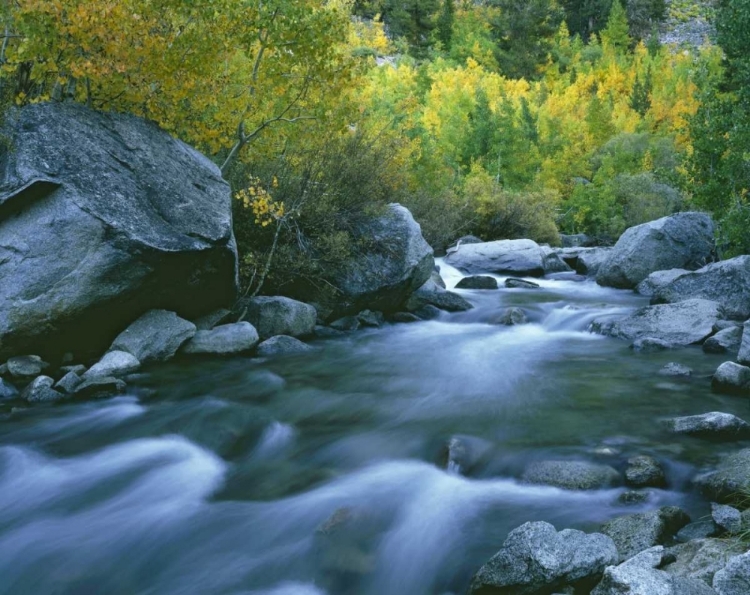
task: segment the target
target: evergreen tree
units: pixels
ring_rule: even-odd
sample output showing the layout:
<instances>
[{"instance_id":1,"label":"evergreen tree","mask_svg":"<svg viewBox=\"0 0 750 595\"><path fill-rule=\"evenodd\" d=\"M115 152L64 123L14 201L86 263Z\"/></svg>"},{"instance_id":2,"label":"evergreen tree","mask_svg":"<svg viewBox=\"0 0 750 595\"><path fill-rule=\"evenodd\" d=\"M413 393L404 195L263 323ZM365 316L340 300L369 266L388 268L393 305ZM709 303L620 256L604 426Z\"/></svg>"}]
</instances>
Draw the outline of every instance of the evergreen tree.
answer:
<instances>
[{"instance_id":1,"label":"evergreen tree","mask_svg":"<svg viewBox=\"0 0 750 595\"><path fill-rule=\"evenodd\" d=\"M439 0L385 0L383 7L383 17L391 32L395 36L404 38L409 45L410 53L416 57L421 58L425 56L431 45L432 36L437 24L437 14L439 6Z\"/></svg>"},{"instance_id":2,"label":"evergreen tree","mask_svg":"<svg viewBox=\"0 0 750 595\"><path fill-rule=\"evenodd\" d=\"M455 19L455 4L454 0L443 0L442 7L438 17L436 30L437 38L440 42L444 52L449 52L451 48L452 35L453 31L453 26Z\"/></svg>"},{"instance_id":3,"label":"evergreen tree","mask_svg":"<svg viewBox=\"0 0 750 595\"><path fill-rule=\"evenodd\" d=\"M620 52L627 50L630 44L629 27L626 12L619 0L614 0L611 8L606 27L601 31L602 44L606 47L611 47Z\"/></svg>"},{"instance_id":4,"label":"evergreen tree","mask_svg":"<svg viewBox=\"0 0 750 595\"><path fill-rule=\"evenodd\" d=\"M651 68L649 67L643 82L640 78L637 73L635 79L629 102L630 107L642 116L644 116L651 106L651 94L653 85L652 80Z\"/></svg>"},{"instance_id":5,"label":"evergreen tree","mask_svg":"<svg viewBox=\"0 0 750 595\"><path fill-rule=\"evenodd\" d=\"M568 28L572 35L579 35L584 41L588 41L591 35L597 33L605 26L612 2L612 0L563 0L563 5L565 13L565 18Z\"/></svg>"}]
</instances>

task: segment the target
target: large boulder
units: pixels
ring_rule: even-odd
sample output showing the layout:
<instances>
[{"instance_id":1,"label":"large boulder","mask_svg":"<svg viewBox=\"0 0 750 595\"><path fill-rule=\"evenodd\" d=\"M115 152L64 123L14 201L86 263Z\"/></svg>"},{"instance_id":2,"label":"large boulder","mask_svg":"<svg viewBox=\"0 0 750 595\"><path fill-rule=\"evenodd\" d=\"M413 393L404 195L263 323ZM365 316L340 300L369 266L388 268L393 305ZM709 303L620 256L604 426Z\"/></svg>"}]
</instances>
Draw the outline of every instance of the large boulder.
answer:
<instances>
[{"instance_id":1,"label":"large boulder","mask_svg":"<svg viewBox=\"0 0 750 595\"><path fill-rule=\"evenodd\" d=\"M670 269L666 270L656 271L650 274L636 286L636 292L644 296L651 297L661 289L666 286L677 278L686 273L691 272L684 269Z\"/></svg>"},{"instance_id":2,"label":"large boulder","mask_svg":"<svg viewBox=\"0 0 750 595\"><path fill-rule=\"evenodd\" d=\"M618 517L604 524L601 529L602 533L612 538L617 547L621 560L625 560L643 551L656 545L663 545L670 539L684 526L690 522L690 517L678 507L663 507L657 510Z\"/></svg>"},{"instance_id":3,"label":"large boulder","mask_svg":"<svg viewBox=\"0 0 750 595\"><path fill-rule=\"evenodd\" d=\"M74 103L33 104L12 113L1 132L10 142L1 159L0 200L0 346L0 357L30 352L58 355L67 351L86 354L101 353L119 330L151 308L170 309L185 317L197 317L234 300L237 284L237 254L232 230L231 193L218 168L203 155L144 120L132 116L96 112Z\"/></svg>"},{"instance_id":4,"label":"large boulder","mask_svg":"<svg viewBox=\"0 0 750 595\"><path fill-rule=\"evenodd\" d=\"M707 265L697 270L680 275L665 285L656 289L652 297L652 303L672 303L694 298L701 298L715 301L721 304L725 309L727 316L738 319L745 319L750 318L750 255L745 255Z\"/></svg>"},{"instance_id":5,"label":"large boulder","mask_svg":"<svg viewBox=\"0 0 750 595\"><path fill-rule=\"evenodd\" d=\"M612 248L592 247L576 247L574 248L561 248L555 249L555 251L565 263L578 273L584 275L595 276L600 266L607 258Z\"/></svg>"},{"instance_id":6,"label":"large boulder","mask_svg":"<svg viewBox=\"0 0 750 595\"><path fill-rule=\"evenodd\" d=\"M545 251L533 240L522 239L520 240L501 240L477 244L461 245L445 257L446 262L463 272L469 274L479 274L484 273L507 274L522 276L543 276L545 272Z\"/></svg>"},{"instance_id":7,"label":"large boulder","mask_svg":"<svg viewBox=\"0 0 750 595\"><path fill-rule=\"evenodd\" d=\"M673 575L700 580L711 586L714 575L720 570L723 569L731 558L744 550L740 541L722 539L700 538L670 548L669 552L675 560L663 568L665 571ZM713 525L713 521L707 521Z\"/></svg>"},{"instance_id":8,"label":"large boulder","mask_svg":"<svg viewBox=\"0 0 750 595\"><path fill-rule=\"evenodd\" d=\"M706 497L720 503L732 503L750 490L750 447L724 457L720 462L717 469L700 475L693 479L694 483Z\"/></svg>"},{"instance_id":9,"label":"large boulder","mask_svg":"<svg viewBox=\"0 0 750 595\"><path fill-rule=\"evenodd\" d=\"M601 334L634 341L640 339L650 338L659 339L674 346L685 346L701 342L713 334L714 324L723 317L723 310L717 302L700 299L692 299L683 302L644 307L627 316L615 319L607 317L595 320L592 324L592 330Z\"/></svg>"},{"instance_id":10,"label":"large boulder","mask_svg":"<svg viewBox=\"0 0 750 595\"><path fill-rule=\"evenodd\" d=\"M329 320L360 312L366 309L388 313L397 312L409 296L429 279L434 269L433 250L422 236L421 228L407 208L397 204L391 204L381 216L365 220L350 232L355 246L362 245L362 249L355 252L331 272L328 289L306 286L299 289L298 296L324 306Z\"/></svg>"},{"instance_id":11,"label":"large boulder","mask_svg":"<svg viewBox=\"0 0 750 595\"><path fill-rule=\"evenodd\" d=\"M744 395L745 394L750 394L750 367L741 365L733 362L723 362L717 369L712 379L712 390L719 393Z\"/></svg>"},{"instance_id":12,"label":"large boulder","mask_svg":"<svg viewBox=\"0 0 750 595\"><path fill-rule=\"evenodd\" d=\"M539 593L552 593L556 589L569 585L595 581L603 572L604 568L617 562L617 551L611 539L601 534L587 534L580 531L569 529L557 532L551 524L544 522L529 522L513 530L508 536L502 547L473 577L469 590L470 595L506 594L511 595L535 595Z\"/></svg>"},{"instance_id":13,"label":"large boulder","mask_svg":"<svg viewBox=\"0 0 750 595\"><path fill-rule=\"evenodd\" d=\"M262 296L239 301L238 308L242 311L241 316L247 319L257 331L260 338L262 340L278 335L285 335L296 337L312 335L316 324L317 312L312 305L297 301L287 297L279 296L268 297Z\"/></svg>"},{"instance_id":14,"label":"large boulder","mask_svg":"<svg viewBox=\"0 0 750 595\"><path fill-rule=\"evenodd\" d=\"M732 326L721 330L705 341L702 348L704 352L720 354L729 352L734 353L738 352L741 342L743 331L742 327L736 326Z\"/></svg>"},{"instance_id":15,"label":"large boulder","mask_svg":"<svg viewBox=\"0 0 750 595\"><path fill-rule=\"evenodd\" d=\"M474 306L463 297L457 293L449 291L439 286L432 280L428 280L409 297L405 304L405 309L411 312L419 310L425 306L433 306L442 310L453 312L468 311Z\"/></svg>"},{"instance_id":16,"label":"large boulder","mask_svg":"<svg viewBox=\"0 0 750 595\"><path fill-rule=\"evenodd\" d=\"M629 228L620 238L606 260L599 269L596 278L598 284L620 288L634 288L653 272L678 268L693 270L700 268L713 260L715 251L714 240L714 225L709 215L703 213L687 212L670 216Z\"/></svg>"}]
</instances>

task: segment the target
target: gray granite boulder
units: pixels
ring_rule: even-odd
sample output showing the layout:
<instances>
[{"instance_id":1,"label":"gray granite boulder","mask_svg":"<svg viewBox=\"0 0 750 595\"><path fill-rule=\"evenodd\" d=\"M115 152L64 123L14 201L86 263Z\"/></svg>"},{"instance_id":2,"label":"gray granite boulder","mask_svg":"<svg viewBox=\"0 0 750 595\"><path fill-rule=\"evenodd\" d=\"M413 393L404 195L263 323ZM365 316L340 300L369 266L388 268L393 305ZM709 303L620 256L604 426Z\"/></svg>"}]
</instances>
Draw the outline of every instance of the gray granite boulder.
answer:
<instances>
[{"instance_id":1,"label":"gray granite boulder","mask_svg":"<svg viewBox=\"0 0 750 595\"><path fill-rule=\"evenodd\" d=\"M249 322L240 322L216 326L210 330L198 330L194 336L182 346L182 353L194 355L232 355L250 351L259 343L259 335L255 328Z\"/></svg>"},{"instance_id":2,"label":"gray granite boulder","mask_svg":"<svg viewBox=\"0 0 750 595\"><path fill-rule=\"evenodd\" d=\"M459 294L444 289L429 279L409 297L405 304L406 311L415 312L425 306L433 306L441 310L452 312L466 311L472 309L473 305L467 300Z\"/></svg>"},{"instance_id":3,"label":"gray granite boulder","mask_svg":"<svg viewBox=\"0 0 750 595\"><path fill-rule=\"evenodd\" d=\"M77 398L82 399L95 399L108 398L123 393L126 388L126 383L119 379L112 377L97 377L86 379L74 389L73 395Z\"/></svg>"},{"instance_id":4,"label":"gray granite boulder","mask_svg":"<svg viewBox=\"0 0 750 595\"><path fill-rule=\"evenodd\" d=\"M740 511L733 507L725 504L712 503L711 508L711 517L716 526L728 534L737 534L741 532L742 528L742 517Z\"/></svg>"},{"instance_id":5,"label":"gray granite boulder","mask_svg":"<svg viewBox=\"0 0 750 595\"><path fill-rule=\"evenodd\" d=\"M21 393L21 398L30 403L47 403L59 401L65 398L65 395L53 388L54 381L51 377L45 376L39 376L32 381Z\"/></svg>"},{"instance_id":6,"label":"gray granite boulder","mask_svg":"<svg viewBox=\"0 0 750 595\"><path fill-rule=\"evenodd\" d=\"M119 330L148 310L158 308L173 310L185 317L196 317L233 301L237 290L237 254L232 230L231 191L216 165L203 155L159 129L151 122L129 115L97 112L72 102L27 105L8 118L2 132L11 148L4 152L0 175L0 338L0 358L28 352L56 357L69 350L77 355L102 353Z\"/></svg>"},{"instance_id":7,"label":"gray granite boulder","mask_svg":"<svg viewBox=\"0 0 750 595\"><path fill-rule=\"evenodd\" d=\"M695 271L681 275L655 292L652 298L652 303L672 303L694 298L698 298L716 301L722 305L728 317L744 320L750 317L750 254L710 264Z\"/></svg>"},{"instance_id":8,"label":"gray granite boulder","mask_svg":"<svg viewBox=\"0 0 750 595\"><path fill-rule=\"evenodd\" d=\"M9 382L1 378L0 379L0 400L5 399L9 399L17 397L19 393L15 386Z\"/></svg>"},{"instance_id":9,"label":"gray granite boulder","mask_svg":"<svg viewBox=\"0 0 750 595\"><path fill-rule=\"evenodd\" d=\"M741 493L747 493L750 489L750 447L726 456L721 459L718 466L715 470L698 475L693 482L707 498L720 503L731 503L737 499Z\"/></svg>"},{"instance_id":10,"label":"gray granite boulder","mask_svg":"<svg viewBox=\"0 0 750 595\"><path fill-rule=\"evenodd\" d=\"M269 297L261 296L240 301L237 307L241 312L244 318L254 326L261 340L278 335L286 335L294 337L302 337L312 335L316 324L317 312L313 306L287 297L279 296Z\"/></svg>"},{"instance_id":11,"label":"gray granite boulder","mask_svg":"<svg viewBox=\"0 0 750 595\"><path fill-rule=\"evenodd\" d=\"M493 277L490 276L477 275L473 276L468 276L461 279L455 286L458 289L466 289L489 290L497 289L498 285L497 280Z\"/></svg>"},{"instance_id":12,"label":"gray granite boulder","mask_svg":"<svg viewBox=\"0 0 750 595\"><path fill-rule=\"evenodd\" d=\"M522 276L541 276L545 274L545 253L537 243L531 240L523 239L519 240L501 240L476 244L462 245L445 257L445 261L466 274L479 274L484 273L507 274Z\"/></svg>"},{"instance_id":13,"label":"gray granite boulder","mask_svg":"<svg viewBox=\"0 0 750 595\"><path fill-rule=\"evenodd\" d=\"M526 468L522 476L522 480L528 483L535 484L548 485L571 490L590 490L608 487L620 482L620 474L613 467L584 461L552 460L548 461L531 462Z\"/></svg>"},{"instance_id":14,"label":"gray granite boulder","mask_svg":"<svg viewBox=\"0 0 750 595\"><path fill-rule=\"evenodd\" d=\"M128 353L135 357L141 363L164 361L171 359L185 342L192 338L196 333L195 325L172 312L164 310L151 310L140 317L116 337L111 347L111 351L120 351Z\"/></svg>"},{"instance_id":15,"label":"gray granite boulder","mask_svg":"<svg viewBox=\"0 0 750 595\"><path fill-rule=\"evenodd\" d=\"M633 341L649 337L662 340L677 347L699 343L713 334L713 325L724 315L719 303L701 299L692 299L683 302L644 307L627 316L613 319L609 317L597 319L592 324L592 330L597 333Z\"/></svg>"},{"instance_id":16,"label":"gray granite boulder","mask_svg":"<svg viewBox=\"0 0 750 595\"><path fill-rule=\"evenodd\" d=\"M668 270L656 271L652 273L637 285L636 292L644 296L650 297L654 295L658 290L667 285L683 274L690 272L685 269L670 269Z\"/></svg>"},{"instance_id":17,"label":"gray granite boulder","mask_svg":"<svg viewBox=\"0 0 750 595\"><path fill-rule=\"evenodd\" d=\"M526 314L521 308L516 307L512 307L506 309L501 315L492 321L494 323L506 326L512 326L526 324L528 321Z\"/></svg>"},{"instance_id":18,"label":"gray granite boulder","mask_svg":"<svg viewBox=\"0 0 750 595\"><path fill-rule=\"evenodd\" d=\"M620 560L624 561L642 551L657 545L663 545L670 539L684 526L690 522L690 517L678 507L663 507L657 510L618 517L604 524L600 531L612 538L617 547L620 556Z\"/></svg>"},{"instance_id":19,"label":"gray granite boulder","mask_svg":"<svg viewBox=\"0 0 750 595\"><path fill-rule=\"evenodd\" d=\"M509 278L505 280L504 285L506 288L517 289L536 289L540 287L540 285L536 283L527 280L515 278Z\"/></svg>"},{"instance_id":20,"label":"gray granite boulder","mask_svg":"<svg viewBox=\"0 0 750 595\"><path fill-rule=\"evenodd\" d=\"M726 567L716 573L713 579L712 586L718 595L747 595L750 591L750 551L734 557L729 560Z\"/></svg>"},{"instance_id":21,"label":"gray granite boulder","mask_svg":"<svg viewBox=\"0 0 750 595\"><path fill-rule=\"evenodd\" d=\"M700 268L714 259L715 248L714 241L714 225L708 214L687 211L629 228L619 239L606 260L599 269L596 276L597 284L621 288L634 288L653 272L678 268L693 270Z\"/></svg>"},{"instance_id":22,"label":"gray granite boulder","mask_svg":"<svg viewBox=\"0 0 750 595\"><path fill-rule=\"evenodd\" d=\"M729 441L750 439L750 424L732 414L720 412L712 412L698 415L679 417L665 420L665 426L673 433L693 436L718 441Z\"/></svg>"},{"instance_id":23,"label":"gray granite boulder","mask_svg":"<svg viewBox=\"0 0 750 595\"><path fill-rule=\"evenodd\" d=\"M735 540L703 538L692 540L669 548L669 554L675 559L665 566L664 570L673 575L700 580L711 586L715 574L726 566L729 560L738 554L742 553L745 549L742 544ZM708 521L713 527L713 521Z\"/></svg>"},{"instance_id":24,"label":"gray granite boulder","mask_svg":"<svg viewBox=\"0 0 750 595\"><path fill-rule=\"evenodd\" d=\"M750 366L750 319L744 323L741 344L738 355L737 361L741 364Z\"/></svg>"},{"instance_id":25,"label":"gray granite boulder","mask_svg":"<svg viewBox=\"0 0 750 595\"><path fill-rule=\"evenodd\" d=\"M750 393L750 367L745 366L731 362L723 362L717 369L712 379L712 389L716 392L731 394L746 394Z\"/></svg>"},{"instance_id":26,"label":"gray granite boulder","mask_svg":"<svg viewBox=\"0 0 750 595\"><path fill-rule=\"evenodd\" d=\"M8 373L13 377L23 379L33 378L40 375L43 371L49 367L49 364L42 360L42 358L36 355L27 355L21 356L11 357L6 363Z\"/></svg>"},{"instance_id":27,"label":"gray granite boulder","mask_svg":"<svg viewBox=\"0 0 750 595\"><path fill-rule=\"evenodd\" d=\"M544 522L529 522L511 531L501 549L474 575L469 588L469 595L482 595L495 593L512 595L536 595L542 593L552 593L555 589L577 584L596 581L606 567L617 562L617 551L611 539L601 534L587 534L580 531L568 529L557 532L551 524Z\"/></svg>"},{"instance_id":28,"label":"gray granite boulder","mask_svg":"<svg viewBox=\"0 0 750 595\"><path fill-rule=\"evenodd\" d=\"M114 350L109 352L102 357L100 361L95 364L82 375L84 379L95 378L93 377L122 376L137 371L140 367L140 361L130 353L123 351Z\"/></svg>"},{"instance_id":29,"label":"gray granite boulder","mask_svg":"<svg viewBox=\"0 0 750 595\"><path fill-rule=\"evenodd\" d=\"M717 354L726 353L738 353L742 339L743 331L742 327L732 326L721 330L704 342L702 348L704 352Z\"/></svg>"},{"instance_id":30,"label":"gray granite boulder","mask_svg":"<svg viewBox=\"0 0 750 595\"><path fill-rule=\"evenodd\" d=\"M646 455L638 455L627 460L628 465L625 471L625 480L626 484L632 487L656 487L661 488L666 486L666 477L663 469L659 462L653 457Z\"/></svg>"}]
</instances>

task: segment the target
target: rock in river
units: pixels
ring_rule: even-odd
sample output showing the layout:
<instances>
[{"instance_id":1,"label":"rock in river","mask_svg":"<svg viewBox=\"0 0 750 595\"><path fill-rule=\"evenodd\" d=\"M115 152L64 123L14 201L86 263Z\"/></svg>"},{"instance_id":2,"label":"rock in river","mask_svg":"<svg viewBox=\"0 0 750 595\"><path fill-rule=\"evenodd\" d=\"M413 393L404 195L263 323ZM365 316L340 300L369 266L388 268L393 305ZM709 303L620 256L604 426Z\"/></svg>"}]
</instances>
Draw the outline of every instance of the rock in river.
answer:
<instances>
[{"instance_id":1,"label":"rock in river","mask_svg":"<svg viewBox=\"0 0 750 595\"><path fill-rule=\"evenodd\" d=\"M194 336L196 332L196 328L194 324L177 316L174 312L162 310L151 310L130 325L121 333L117 336L112 344L111 350L127 352L136 358L139 362L144 363L169 360L175 355L182 345Z\"/></svg>"},{"instance_id":2,"label":"rock in river","mask_svg":"<svg viewBox=\"0 0 750 595\"><path fill-rule=\"evenodd\" d=\"M618 517L604 524L601 529L602 533L612 538L617 547L621 560L625 560L651 547L664 544L670 539L684 526L690 522L690 517L678 507L663 507L657 510Z\"/></svg>"},{"instance_id":3,"label":"rock in river","mask_svg":"<svg viewBox=\"0 0 750 595\"><path fill-rule=\"evenodd\" d=\"M581 461L557 460L559 461L542 461L529 463L522 476L523 481L534 484L548 485L573 490L590 490L602 488L616 484L621 480L618 472L610 466Z\"/></svg>"},{"instance_id":4,"label":"rock in river","mask_svg":"<svg viewBox=\"0 0 750 595\"><path fill-rule=\"evenodd\" d=\"M738 498L738 494L747 493L750 489L750 447L722 458L717 469L697 476L693 481L705 496L719 503L731 503Z\"/></svg>"},{"instance_id":5,"label":"rock in river","mask_svg":"<svg viewBox=\"0 0 750 595\"><path fill-rule=\"evenodd\" d=\"M465 273L474 274L488 273L503 274L509 274L521 276L542 276L545 272L545 253L537 243L530 240L502 240L478 244L460 245L457 250L446 256L445 261Z\"/></svg>"},{"instance_id":6,"label":"rock in river","mask_svg":"<svg viewBox=\"0 0 750 595\"><path fill-rule=\"evenodd\" d=\"M86 354L102 353L119 330L150 309L164 307L190 319L234 301L237 283L237 255L232 228L231 193L217 166L203 155L144 120L133 116L92 111L79 104L51 102L26 106L7 119L3 132L12 149L4 152L0 189L0 326L0 358L28 352L56 357L67 351Z\"/></svg>"},{"instance_id":7,"label":"rock in river","mask_svg":"<svg viewBox=\"0 0 750 595\"><path fill-rule=\"evenodd\" d=\"M750 424L732 414L720 412L710 412L705 414L674 418L664 421L667 428L674 433L682 434L720 441L729 441L750 439Z\"/></svg>"},{"instance_id":8,"label":"rock in river","mask_svg":"<svg viewBox=\"0 0 750 595\"><path fill-rule=\"evenodd\" d=\"M709 215L695 212L684 212L629 228L620 238L607 258L598 270L596 280L601 285L623 288L634 288L651 274L656 271L679 268L696 270L714 259L714 225Z\"/></svg>"},{"instance_id":9,"label":"rock in river","mask_svg":"<svg viewBox=\"0 0 750 595\"><path fill-rule=\"evenodd\" d=\"M473 576L469 590L470 595L510 594L515 595L536 595L540 593L551 593L568 585L593 584L608 566L617 563L617 551L615 545L610 538L598 533L587 534L577 530L567 529L557 532L554 526L545 522L528 522L510 532L501 549Z\"/></svg>"},{"instance_id":10,"label":"rock in river","mask_svg":"<svg viewBox=\"0 0 750 595\"><path fill-rule=\"evenodd\" d=\"M489 290L497 289L498 285L497 281L494 277L478 275L476 276L469 276L461 279L455 286L458 289L466 289Z\"/></svg>"},{"instance_id":11,"label":"rock in river","mask_svg":"<svg viewBox=\"0 0 750 595\"><path fill-rule=\"evenodd\" d=\"M258 333L253 325L245 321L217 326L210 330L198 330L194 336L182 348L182 353L197 355L233 355L249 351L257 345L259 341Z\"/></svg>"},{"instance_id":12,"label":"rock in river","mask_svg":"<svg viewBox=\"0 0 750 595\"><path fill-rule=\"evenodd\" d=\"M312 335L315 327L317 314L315 308L308 304L282 296L256 297L240 301L237 306L244 316L256 329L260 339L266 339L278 335L286 335L294 337L300 337Z\"/></svg>"},{"instance_id":13,"label":"rock in river","mask_svg":"<svg viewBox=\"0 0 750 595\"><path fill-rule=\"evenodd\" d=\"M717 369L712 379L712 389L716 392L730 394L750 394L750 367L745 366L731 362L723 362Z\"/></svg>"}]
</instances>

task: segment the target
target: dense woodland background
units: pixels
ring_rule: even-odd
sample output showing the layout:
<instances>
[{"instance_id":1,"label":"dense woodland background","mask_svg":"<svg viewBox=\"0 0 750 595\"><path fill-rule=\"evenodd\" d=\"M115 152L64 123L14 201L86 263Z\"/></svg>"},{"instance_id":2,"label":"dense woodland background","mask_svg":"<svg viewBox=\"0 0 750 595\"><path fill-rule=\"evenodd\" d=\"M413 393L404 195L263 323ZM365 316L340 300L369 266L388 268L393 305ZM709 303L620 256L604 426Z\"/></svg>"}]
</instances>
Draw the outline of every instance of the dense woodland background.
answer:
<instances>
[{"instance_id":1,"label":"dense woodland background","mask_svg":"<svg viewBox=\"0 0 750 595\"><path fill-rule=\"evenodd\" d=\"M4 4L0 90L6 111L29 102L76 100L95 108L127 112L147 117L212 157L232 185L244 292L281 291L300 281L322 283L322 272L339 265L351 252L368 249L352 241L350 231L389 202L401 202L412 210L429 242L439 251L461 235L472 233L486 240L525 237L556 244L560 232L588 234L611 243L629 226L680 210L710 210L720 226L721 249L725 256L750 252L750 7L750 0L704 2L637 0L341 0L18 0ZM679 24L698 19L715 24L715 35L696 42L661 44Z\"/></svg>"}]
</instances>

